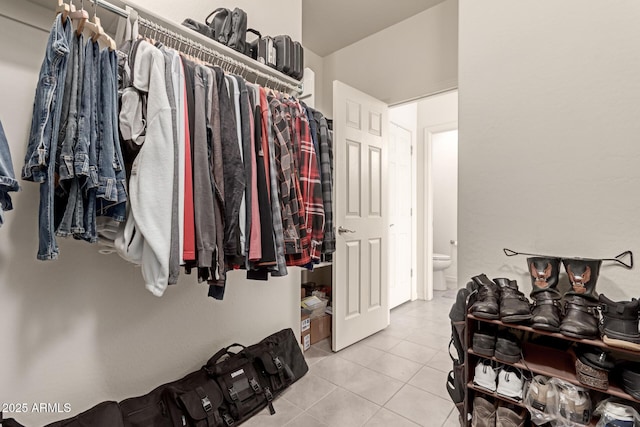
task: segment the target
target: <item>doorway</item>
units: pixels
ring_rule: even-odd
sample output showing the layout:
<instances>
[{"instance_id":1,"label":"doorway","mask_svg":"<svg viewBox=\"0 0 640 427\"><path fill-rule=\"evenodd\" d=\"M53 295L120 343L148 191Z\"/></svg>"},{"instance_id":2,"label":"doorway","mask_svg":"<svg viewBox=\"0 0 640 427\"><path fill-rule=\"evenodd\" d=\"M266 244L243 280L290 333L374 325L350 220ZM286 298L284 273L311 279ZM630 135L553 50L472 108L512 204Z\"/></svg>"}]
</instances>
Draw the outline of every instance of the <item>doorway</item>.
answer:
<instances>
[{"instance_id":1,"label":"doorway","mask_svg":"<svg viewBox=\"0 0 640 427\"><path fill-rule=\"evenodd\" d=\"M391 193L389 198L390 224L389 234L390 244L389 270L390 306L394 307L407 301L417 299L432 300L434 288L444 290L457 287L457 143L458 91L454 90L424 98L390 108L390 157L389 172ZM403 140L410 136L412 140L411 170L401 165ZM411 186L400 183L404 174L411 174ZM400 237L404 234L402 227L408 227L410 238ZM407 291L405 272L409 275L411 291Z\"/></svg>"}]
</instances>

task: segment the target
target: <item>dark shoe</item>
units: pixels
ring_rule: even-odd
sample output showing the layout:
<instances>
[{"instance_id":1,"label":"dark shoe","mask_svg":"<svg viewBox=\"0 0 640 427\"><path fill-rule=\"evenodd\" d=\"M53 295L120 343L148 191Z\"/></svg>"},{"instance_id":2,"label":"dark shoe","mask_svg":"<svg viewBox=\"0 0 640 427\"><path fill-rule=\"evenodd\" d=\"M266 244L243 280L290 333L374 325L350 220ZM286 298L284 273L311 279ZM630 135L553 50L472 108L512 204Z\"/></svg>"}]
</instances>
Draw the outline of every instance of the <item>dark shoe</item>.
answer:
<instances>
[{"instance_id":1,"label":"dark shoe","mask_svg":"<svg viewBox=\"0 0 640 427\"><path fill-rule=\"evenodd\" d=\"M596 284L602 260L573 258L571 259L563 259L563 263L572 287L569 291L565 293L564 309L564 317L560 326L560 332L568 337L588 339L599 337L597 305L598 298L595 292Z\"/></svg>"},{"instance_id":2,"label":"dark shoe","mask_svg":"<svg viewBox=\"0 0 640 427\"><path fill-rule=\"evenodd\" d=\"M601 331L603 335L603 339L608 345L635 350L640 350L640 333L638 329L638 319L640 308L640 302L634 298L630 301L626 301L616 302L612 301L602 294L599 297L599 309L602 315Z\"/></svg>"},{"instance_id":3,"label":"dark shoe","mask_svg":"<svg viewBox=\"0 0 640 427\"><path fill-rule=\"evenodd\" d=\"M597 305L583 297L574 295L571 295L565 298L565 315L560 326L560 332L564 335L575 338L582 339L590 339L597 338L599 332L597 314Z\"/></svg>"},{"instance_id":4,"label":"dark shoe","mask_svg":"<svg viewBox=\"0 0 640 427\"><path fill-rule=\"evenodd\" d=\"M518 338L512 333L508 331L502 331L498 336L496 341L494 354L496 359L504 362L513 363L520 361L521 357L521 349Z\"/></svg>"},{"instance_id":5,"label":"dark shoe","mask_svg":"<svg viewBox=\"0 0 640 427\"><path fill-rule=\"evenodd\" d=\"M599 270L603 260L595 259L568 258L562 260L572 288L564 295L575 295L583 297L596 302L598 298L595 292L596 283L599 275Z\"/></svg>"},{"instance_id":6,"label":"dark shoe","mask_svg":"<svg viewBox=\"0 0 640 427\"><path fill-rule=\"evenodd\" d=\"M476 396L473 401L473 411L471 425L473 427L494 427L496 424L496 410L493 404L482 396Z\"/></svg>"},{"instance_id":7,"label":"dark shoe","mask_svg":"<svg viewBox=\"0 0 640 427\"><path fill-rule=\"evenodd\" d=\"M640 400L640 363L636 362L629 362L622 365L622 383L624 391L630 395L635 399Z\"/></svg>"},{"instance_id":8,"label":"dark shoe","mask_svg":"<svg viewBox=\"0 0 640 427\"><path fill-rule=\"evenodd\" d=\"M496 427L524 427L527 419L527 413L526 409L518 407L514 405L501 405L497 408L496 415Z\"/></svg>"},{"instance_id":9,"label":"dark shoe","mask_svg":"<svg viewBox=\"0 0 640 427\"><path fill-rule=\"evenodd\" d=\"M576 354L577 358L575 364L577 377L580 382L590 387L602 390L607 390L609 386L609 372L615 367L615 363L609 354L601 348L589 346L579 346L576 350Z\"/></svg>"},{"instance_id":10,"label":"dark shoe","mask_svg":"<svg viewBox=\"0 0 640 427\"><path fill-rule=\"evenodd\" d=\"M503 278L496 278L493 281L500 286L501 291L500 296L500 319L506 323L512 323L527 322L532 318L529 301L523 293L519 291L516 281Z\"/></svg>"},{"instance_id":11,"label":"dark shoe","mask_svg":"<svg viewBox=\"0 0 640 427\"><path fill-rule=\"evenodd\" d=\"M561 259L556 257L532 257L527 258L528 270L531 276L532 286L531 298L536 293L551 290L555 290L558 284L560 265Z\"/></svg>"},{"instance_id":12,"label":"dark shoe","mask_svg":"<svg viewBox=\"0 0 640 427\"><path fill-rule=\"evenodd\" d=\"M475 353L485 356L490 357L494 356L494 352L496 344L496 335L484 332L475 332L472 339L472 348Z\"/></svg>"},{"instance_id":13,"label":"dark shoe","mask_svg":"<svg viewBox=\"0 0 640 427\"><path fill-rule=\"evenodd\" d=\"M475 303L472 306L470 310L472 314L480 318L489 319L499 319L499 308L500 286L488 279L485 273L472 278L473 282L478 286L478 296Z\"/></svg>"},{"instance_id":14,"label":"dark shoe","mask_svg":"<svg viewBox=\"0 0 640 427\"><path fill-rule=\"evenodd\" d=\"M554 290L548 290L550 291L539 292L532 296L533 301L532 306L532 326L534 329L538 329L555 332L559 330L561 314L561 306L560 295Z\"/></svg>"},{"instance_id":15,"label":"dark shoe","mask_svg":"<svg viewBox=\"0 0 640 427\"><path fill-rule=\"evenodd\" d=\"M531 278L532 288L530 295L533 302L531 307L532 319L532 328L539 329L550 331L558 331L561 317L561 305L560 303L561 295L557 289L558 283L560 264L560 258L552 257L532 257L527 259L527 263Z\"/></svg>"}]
</instances>

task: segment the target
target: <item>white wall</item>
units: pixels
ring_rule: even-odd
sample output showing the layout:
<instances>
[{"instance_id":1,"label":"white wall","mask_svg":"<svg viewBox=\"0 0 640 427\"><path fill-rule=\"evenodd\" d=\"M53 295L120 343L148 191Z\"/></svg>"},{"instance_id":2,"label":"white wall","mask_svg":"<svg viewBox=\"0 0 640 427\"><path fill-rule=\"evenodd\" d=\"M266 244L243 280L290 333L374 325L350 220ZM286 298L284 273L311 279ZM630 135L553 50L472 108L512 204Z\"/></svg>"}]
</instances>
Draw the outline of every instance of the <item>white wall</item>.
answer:
<instances>
[{"instance_id":1,"label":"white wall","mask_svg":"<svg viewBox=\"0 0 640 427\"><path fill-rule=\"evenodd\" d=\"M460 34L459 247L461 280L480 273L513 277L527 293L531 289L524 257L506 258L502 248L563 256L610 257L628 249L638 254L640 238L639 212L640 208L640 156L638 108L640 101L640 57L636 46L640 36L640 3L630 0L607 2L592 0L568 0L564 2L492 0L484 1L460 0ZM631 271L608 264L601 271L596 289L611 298L637 297L640 292L638 268Z\"/></svg>"},{"instance_id":2,"label":"white wall","mask_svg":"<svg viewBox=\"0 0 640 427\"><path fill-rule=\"evenodd\" d=\"M36 261L37 235L38 185L22 181L23 192L12 193L15 210L6 213L4 226L0 230L0 323L3 327L0 357L0 402L51 403L70 403L73 415L107 399L118 400L150 391L152 387L177 378L198 368L219 348L232 342L252 343L282 328L293 327L298 334L300 270L291 268L289 277L261 282L244 280L242 272L230 272L225 299L217 302L207 297L207 286L198 285L194 276L182 275L179 284L168 289L164 297L156 298L145 290L139 269L112 255L99 255L95 247L71 240L59 239L61 255L59 261ZM33 97L47 37L46 33L0 17L0 116L9 141L15 169L19 173L24 156L33 103ZM5 0L0 3L0 12L45 27L51 27L52 12L18 0ZM25 425L40 425L66 417L71 414L32 414L16 414ZM272 14L271 19L283 23L281 32L290 31L290 17ZM256 6L252 12L272 10L272 5ZM165 12L169 13L169 2L165 2ZM187 10L186 15L199 16Z\"/></svg>"},{"instance_id":3,"label":"white wall","mask_svg":"<svg viewBox=\"0 0 640 427\"><path fill-rule=\"evenodd\" d=\"M325 109L323 87L324 76L323 67L323 58L319 56L312 51L305 48L304 55L304 64L305 68L310 68L315 73L314 80L314 88L304 88L306 93L308 89L312 90L314 102L314 108L324 113Z\"/></svg>"},{"instance_id":4,"label":"white wall","mask_svg":"<svg viewBox=\"0 0 640 427\"><path fill-rule=\"evenodd\" d=\"M329 55L324 58L324 93L323 108L330 116L332 108L332 81L337 79L387 103L392 104L457 87L458 4L457 0L448 0L436 6Z\"/></svg>"}]
</instances>

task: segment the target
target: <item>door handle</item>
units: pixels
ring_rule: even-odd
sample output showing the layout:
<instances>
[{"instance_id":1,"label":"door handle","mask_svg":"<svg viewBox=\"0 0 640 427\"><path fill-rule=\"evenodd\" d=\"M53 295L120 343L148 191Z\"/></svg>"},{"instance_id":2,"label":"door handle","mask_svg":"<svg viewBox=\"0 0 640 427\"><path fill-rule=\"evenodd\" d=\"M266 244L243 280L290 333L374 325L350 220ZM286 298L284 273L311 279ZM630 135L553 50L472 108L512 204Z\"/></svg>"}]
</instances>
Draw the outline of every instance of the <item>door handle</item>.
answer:
<instances>
[{"instance_id":1,"label":"door handle","mask_svg":"<svg viewBox=\"0 0 640 427\"><path fill-rule=\"evenodd\" d=\"M339 226L338 229L338 231L340 234L345 233L355 233L355 230L351 230L343 227L341 226Z\"/></svg>"}]
</instances>

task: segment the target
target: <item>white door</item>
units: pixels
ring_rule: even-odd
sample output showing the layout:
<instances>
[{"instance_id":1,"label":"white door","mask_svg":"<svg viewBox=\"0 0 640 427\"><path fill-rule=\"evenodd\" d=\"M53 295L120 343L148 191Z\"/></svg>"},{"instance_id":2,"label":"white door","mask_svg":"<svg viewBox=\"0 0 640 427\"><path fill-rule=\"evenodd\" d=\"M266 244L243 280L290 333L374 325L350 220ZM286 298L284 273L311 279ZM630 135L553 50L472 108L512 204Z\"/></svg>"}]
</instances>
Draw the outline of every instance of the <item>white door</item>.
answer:
<instances>
[{"instance_id":1,"label":"white door","mask_svg":"<svg viewBox=\"0 0 640 427\"><path fill-rule=\"evenodd\" d=\"M412 132L391 121L390 126L389 151L389 186L391 190L389 196L389 287L390 309L410 300L412 295L412 249L413 245L412 238L412 197L413 193L412 182Z\"/></svg>"},{"instance_id":2,"label":"white door","mask_svg":"<svg viewBox=\"0 0 640 427\"><path fill-rule=\"evenodd\" d=\"M388 109L386 104L338 81L334 81L333 90L335 181L335 223L337 234L336 252L334 256L333 305L333 350L338 351L389 326L389 308L387 272L388 258L387 151Z\"/></svg>"}]
</instances>

